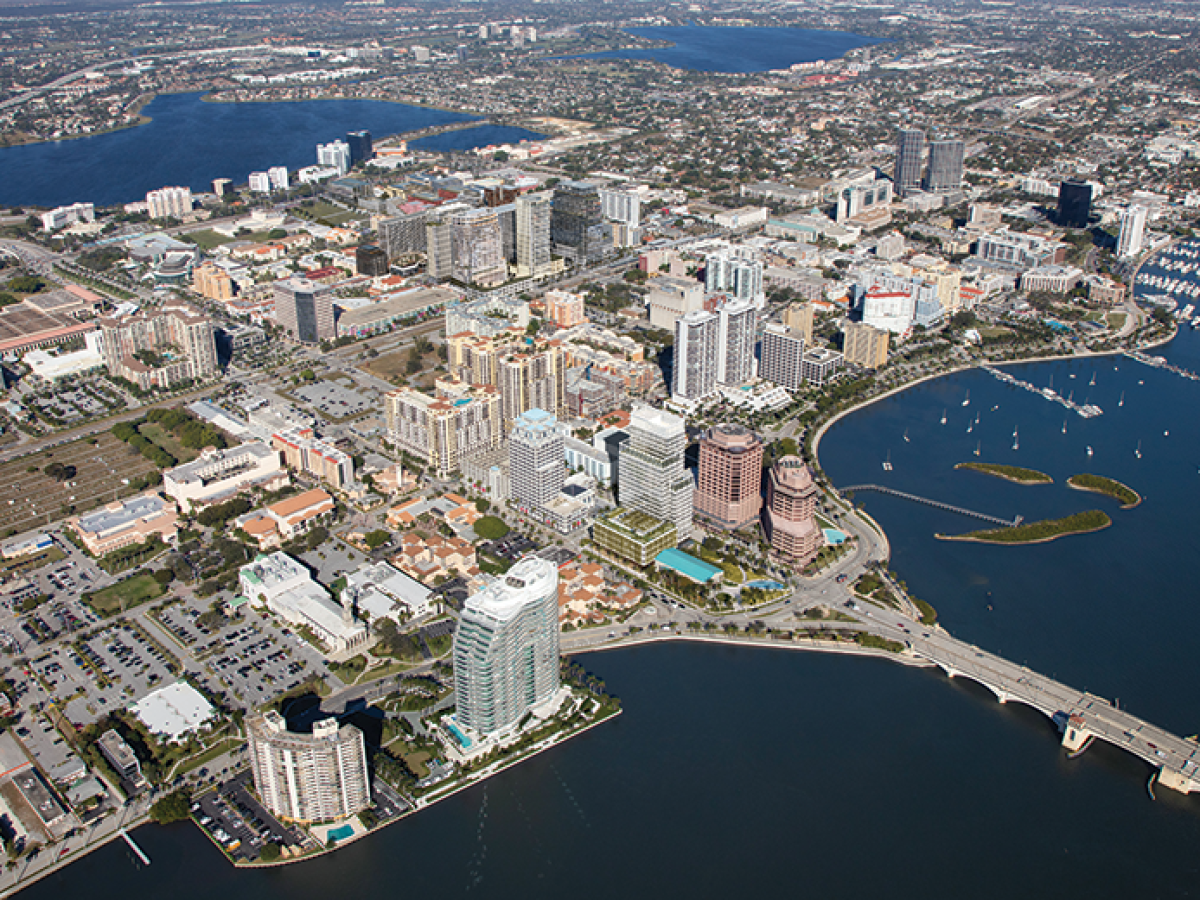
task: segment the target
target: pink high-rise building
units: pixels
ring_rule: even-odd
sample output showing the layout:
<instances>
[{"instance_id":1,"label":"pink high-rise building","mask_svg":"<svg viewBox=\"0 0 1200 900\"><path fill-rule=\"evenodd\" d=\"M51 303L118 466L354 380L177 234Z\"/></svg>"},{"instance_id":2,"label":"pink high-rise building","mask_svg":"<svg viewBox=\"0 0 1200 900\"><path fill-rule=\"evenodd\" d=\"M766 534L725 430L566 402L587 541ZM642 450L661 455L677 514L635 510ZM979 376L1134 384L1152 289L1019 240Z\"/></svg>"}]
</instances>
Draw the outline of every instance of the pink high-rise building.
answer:
<instances>
[{"instance_id":1,"label":"pink high-rise building","mask_svg":"<svg viewBox=\"0 0 1200 900\"><path fill-rule=\"evenodd\" d=\"M763 519L764 531L775 550L796 560L798 566L803 567L814 559L823 543L823 536L815 521L817 490L810 471L806 464L797 456L784 456L772 467L767 486L767 505Z\"/></svg>"},{"instance_id":2,"label":"pink high-rise building","mask_svg":"<svg viewBox=\"0 0 1200 900\"><path fill-rule=\"evenodd\" d=\"M696 512L714 526L734 530L752 522L758 517L762 504L761 491L763 445L758 436L743 426L725 423L711 428L700 441L698 485L694 502Z\"/></svg>"}]
</instances>

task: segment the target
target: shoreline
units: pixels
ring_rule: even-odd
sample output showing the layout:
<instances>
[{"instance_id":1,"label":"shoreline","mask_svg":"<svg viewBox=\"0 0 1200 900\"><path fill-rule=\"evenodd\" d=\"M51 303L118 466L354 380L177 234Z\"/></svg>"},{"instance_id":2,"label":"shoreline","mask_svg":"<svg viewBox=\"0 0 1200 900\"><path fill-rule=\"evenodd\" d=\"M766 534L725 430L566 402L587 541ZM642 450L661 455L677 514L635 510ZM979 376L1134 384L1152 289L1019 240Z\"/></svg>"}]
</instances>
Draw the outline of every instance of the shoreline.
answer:
<instances>
[{"instance_id":1,"label":"shoreline","mask_svg":"<svg viewBox=\"0 0 1200 900\"><path fill-rule=\"evenodd\" d=\"M1063 532L1042 538L1020 541L1000 541L964 535L958 536L935 533L935 539L945 541L953 541L986 544L996 546L1025 546L1048 543L1061 538L1094 533L1107 529L1113 524L1110 518L1106 524L1093 528Z\"/></svg>"},{"instance_id":2,"label":"shoreline","mask_svg":"<svg viewBox=\"0 0 1200 900\"><path fill-rule=\"evenodd\" d=\"M1135 508L1143 501L1143 497L1136 491L1123 484L1120 485L1134 494L1137 498L1133 503L1121 503L1119 497L1100 488L1080 485L1073 483L1069 478L1066 483L1069 488L1075 490L1093 493L1119 501L1119 509L1125 510Z\"/></svg>"}]
</instances>

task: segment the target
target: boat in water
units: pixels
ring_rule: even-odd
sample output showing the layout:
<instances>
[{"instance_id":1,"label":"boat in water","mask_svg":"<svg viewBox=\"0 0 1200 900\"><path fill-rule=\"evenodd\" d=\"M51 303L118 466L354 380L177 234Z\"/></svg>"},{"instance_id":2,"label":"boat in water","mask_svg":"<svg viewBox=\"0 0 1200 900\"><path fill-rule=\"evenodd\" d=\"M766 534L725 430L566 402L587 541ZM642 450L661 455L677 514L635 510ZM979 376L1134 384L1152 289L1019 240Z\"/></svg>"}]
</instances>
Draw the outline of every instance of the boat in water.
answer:
<instances>
[{"instance_id":1,"label":"boat in water","mask_svg":"<svg viewBox=\"0 0 1200 900\"><path fill-rule=\"evenodd\" d=\"M1014 427L1013 443L1011 449L1015 451L1019 449L1019 442L1018 429Z\"/></svg>"},{"instance_id":2,"label":"boat in water","mask_svg":"<svg viewBox=\"0 0 1200 900\"><path fill-rule=\"evenodd\" d=\"M965 407L969 406L970 402L970 394L969 390L968 390L965 398L961 405Z\"/></svg>"}]
</instances>

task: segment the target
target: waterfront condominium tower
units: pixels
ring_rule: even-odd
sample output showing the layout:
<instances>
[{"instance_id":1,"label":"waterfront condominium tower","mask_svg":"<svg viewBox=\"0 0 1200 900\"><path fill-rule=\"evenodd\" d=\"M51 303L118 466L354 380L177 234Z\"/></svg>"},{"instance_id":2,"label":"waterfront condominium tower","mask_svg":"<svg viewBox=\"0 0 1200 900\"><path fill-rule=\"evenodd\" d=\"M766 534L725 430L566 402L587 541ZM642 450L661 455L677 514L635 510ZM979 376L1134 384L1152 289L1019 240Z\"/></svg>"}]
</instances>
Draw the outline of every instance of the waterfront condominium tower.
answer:
<instances>
[{"instance_id":1,"label":"waterfront condominium tower","mask_svg":"<svg viewBox=\"0 0 1200 900\"><path fill-rule=\"evenodd\" d=\"M680 400L696 401L704 398L715 392L719 369L719 343L720 321L716 313L700 310L687 313L676 320L673 363L672 396Z\"/></svg>"},{"instance_id":2,"label":"waterfront condominium tower","mask_svg":"<svg viewBox=\"0 0 1200 900\"><path fill-rule=\"evenodd\" d=\"M542 509L558 496L565 479L564 435L558 430L556 415L536 407L523 413L516 418L510 438L510 480L512 500L518 508L530 513Z\"/></svg>"},{"instance_id":3,"label":"waterfront condominium tower","mask_svg":"<svg viewBox=\"0 0 1200 900\"><path fill-rule=\"evenodd\" d=\"M962 184L965 148L963 140L938 140L930 143L928 166L924 181L924 190L934 193L945 193L959 190Z\"/></svg>"},{"instance_id":4,"label":"waterfront condominium tower","mask_svg":"<svg viewBox=\"0 0 1200 900\"><path fill-rule=\"evenodd\" d=\"M1147 208L1135 205L1129 207L1120 214L1120 230L1118 242L1118 257L1133 257L1139 254L1143 246L1145 226L1147 218Z\"/></svg>"},{"instance_id":5,"label":"waterfront condominium tower","mask_svg":"<svg viewBox=\"0 0 1200 900\"><path fill-rule=\"evenodd\" d=\"M508 572L466 600L453 641L453 663L458 722L486 736L511 728L532 708L552 698L559 686L558 570L553 562L535 557L526 557L513 566Z\"/></svg>"},{"instance_id":6,"label":"waterfront condominium tower","mask_svg":"<svg viewBox=\"0 0 1200 900\"><path fill-rule=\"evenodd\" d=\"M620 449L620 502L622 506L635 509L675 525L680 541L689 536L692 530L694 484L691 476L684 466L684 457L687 441L684 419L671 413L640 404L633 407L628 428L629 440Z\"/></svg>"},{"instance_id":7,"label":"waterfront condominium tower","mask_svg":"<svg viewBox=\"0 0 1200 900\"><path fill-rule=\"evenodd\" d=\"M902 196L919 189L922 183L923 158L926 144L926 137L924 132L918 129L902 129L899 133L897 141L894 174L895 191Z\"/></svg>"},{"instance_id":8,"label":"waterfront condominium tower","mask_svg":"<svg viewBox=\"0 0 1200 900\"><path fill-rule=\"evenodd\" d=\"M735 424L721 424L710 429L700 441L698 483L695 495L695 509L699 515L717 527L733 530L755 521L760 513L763 447L758 435L743 426Z\"/></svg>"},{"instance_id":9,"label":"waterfront condominium tower","mask_svg":"<svg viewBox=\"0 0 1200 900\"><path fill-rule=\"evenodd\" d=\"M279 326L300 343L311 344L333 339L336 335L332 296L332 289L328 286L302 277L292 277L274 283L275 303L275 317Z\"/></svg>"},{"instance_id":10,"label":"waterfront condominium tower","mask_svg":"<svg viewBox=\"0 0 1200 900\"><path fill-rule=\"evenodd\" d=\"M274 710L248 717L245 723L249 741L249 754L255 787L264 805L273 814L287 820L303 822L318 822L340 819L356 814L371 804L370 784L362 731L351 725L339 726L336 718L328 718L315 722L311 733L288 732L284 718Z\"/></svg>"},{"instance_id":11,"label":"waterfront condominium tower","mask_svg":"<svg viewBox=\"0 0 1200 900\"><path fill-rule=\"evenodd\" d=\"M823 543L823 536L815 521L817 491L809 467L797 456L784 456L772 468L768 479L766 505L762 519L764 530L772 546L777 552L794 559L799 567L803 567L814 559Z\"/></svg>"}]
</instances>

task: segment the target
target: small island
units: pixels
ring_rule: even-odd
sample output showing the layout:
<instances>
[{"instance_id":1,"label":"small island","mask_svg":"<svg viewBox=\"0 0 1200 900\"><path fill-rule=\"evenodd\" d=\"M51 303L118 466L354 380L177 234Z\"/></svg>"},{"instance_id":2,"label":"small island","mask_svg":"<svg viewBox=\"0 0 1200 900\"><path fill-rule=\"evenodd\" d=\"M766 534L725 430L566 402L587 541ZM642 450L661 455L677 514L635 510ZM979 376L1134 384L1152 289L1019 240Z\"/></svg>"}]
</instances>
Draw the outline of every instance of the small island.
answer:
<instances>
[{"instance_id":1,"label":"small island","mask_svg":"<svg viewBox=\"0 0 1200 900\"><path fill-rule=\"evenodd\" d=\"M966 469L980 472L1020 484L1049 484L1054 482L1051 476L1039 471L1010 465L976 462L964 462L956 465L955 469Z\"/></svg>"},{"instance_id":2,"label":"small island","mask_svg":"<svg viewBox=\"0 0 1200 900\"><path fill-rule=\"evenodd\" d=\"M1072 476L1067 482L1071 488L1102 494L1113 498L1119 501L1122 509L1129 509L1137 506L1143 500L1139 494L1127 486L1111 478L1084 473Z\"/></svg>"},{"instance_id":3,"label":"small island","mask_svg":"<svg viewBox=\"0 0 1200 900\"><path fill-rule=\"evenodd\" d=\"M1024 544L1048 542L1067 535L1088 533L1101 530L1111 525L1111 518L1100 510L1089 510L1059 519L1048 519L1007 528L981 530L958 535L935 535L938 539L1000 544Z\"/></svg>"}]
</instances>

